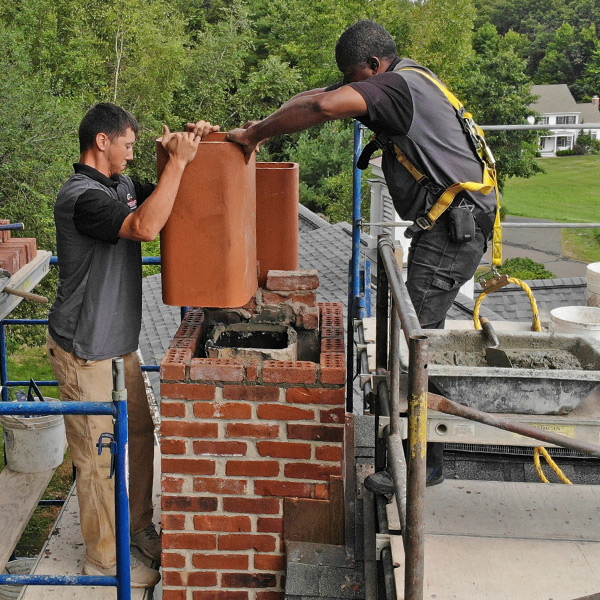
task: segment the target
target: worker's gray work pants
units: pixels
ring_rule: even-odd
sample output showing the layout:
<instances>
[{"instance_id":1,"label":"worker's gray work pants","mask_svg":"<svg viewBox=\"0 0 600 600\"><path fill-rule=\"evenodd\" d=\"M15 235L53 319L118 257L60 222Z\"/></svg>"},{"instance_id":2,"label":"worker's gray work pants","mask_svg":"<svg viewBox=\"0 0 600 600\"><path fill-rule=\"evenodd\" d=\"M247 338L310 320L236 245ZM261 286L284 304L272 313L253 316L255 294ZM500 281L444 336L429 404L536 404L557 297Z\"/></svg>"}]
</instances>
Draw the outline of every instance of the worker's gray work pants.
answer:
<instances>
[{"instance_id":1,"label":"worker's gray work pants","mask_svg":"<svg viewBox=\"0 0 600 600\"><path fill-rule=\"evenodd\" d=\"M406 285L420 323L424 329L443 329L446 316L461 286L473 276L487 247L484 235L478 224L475 225L475 238L468 242L458 243L451 241L449 231L449 220L445 212L431 230L419 232L412 239L407 261L408 275Z\"/></svg>"},{"instance_id":2,"label":"worker's gray work pants","mask_svg":"<svg viewBox=\"0 0 600 600\"><path fill-rule=\"evenodd\" d=\"M96 445L101 434L105 432L113 432L113 417L108 415L65 415L66 432L73 462L77 470L76 480L82 531L87 553L86 560L93 565L108 568L116 565L114 478L109 479L111 454L106 448L99 457ZM131 532L138 532L152 523L152 490L154 445L153 428L140 364L136 352L124 355L129 428L129 481ZM50 361L59 383L62 400L71 401L112 402L112 359L98 361L82 359L63 349L48 335L47 346Z\"/></svg>"}]
</instances>

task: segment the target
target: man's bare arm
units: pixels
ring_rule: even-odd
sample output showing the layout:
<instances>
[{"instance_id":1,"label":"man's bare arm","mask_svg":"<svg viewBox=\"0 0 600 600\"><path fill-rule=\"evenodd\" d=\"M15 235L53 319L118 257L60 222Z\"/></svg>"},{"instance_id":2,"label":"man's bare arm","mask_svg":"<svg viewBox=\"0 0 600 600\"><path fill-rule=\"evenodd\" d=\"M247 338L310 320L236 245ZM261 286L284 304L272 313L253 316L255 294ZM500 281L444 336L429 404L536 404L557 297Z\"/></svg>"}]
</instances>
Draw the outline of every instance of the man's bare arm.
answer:
<instances>
[{"instance_id":1,"label":"man's bare arm","mask_svg":"<svg viewBox=\"0 0 600 600\"><path fill-rule=\"evenodd\" d=\"M282 106L274 113L262 121L255 122L247 128L234 129L228 133L228 139L243 146L245 154L250 155L261 141L282 134L299 132L332 120L357 117L367 114L367 104L363 97L350 86L345 86L334 91L317 93L297 96Z\"/></svg>"}]
</instances>

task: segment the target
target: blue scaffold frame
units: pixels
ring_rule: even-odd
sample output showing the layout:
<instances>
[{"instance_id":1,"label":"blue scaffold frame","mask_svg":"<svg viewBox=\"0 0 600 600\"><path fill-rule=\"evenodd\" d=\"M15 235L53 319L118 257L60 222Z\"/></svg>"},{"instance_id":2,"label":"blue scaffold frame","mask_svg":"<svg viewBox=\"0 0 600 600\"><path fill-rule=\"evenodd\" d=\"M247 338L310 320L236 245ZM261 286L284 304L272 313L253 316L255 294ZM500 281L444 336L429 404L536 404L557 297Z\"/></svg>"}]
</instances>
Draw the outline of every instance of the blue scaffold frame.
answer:
<instances>
[{"instance_id":1,"label":"blue scaffold frame","mask_svg":"<svg viewBox=\"0 0 600 600\"><path fill-rule=\"evenodd\" d=\"M131 600L130 519L127 480L128 419L127 410L127 395L125 384L124 364L122 358L114 358L113 363L113 385L112 402L0 402L0 415L30 416L37 415L110 415L114 417L114 444L111 449L115 456L115 512L117 565L116 576L58 575L8 575L0 574L0 584L7 585L109 586L117 587L117 600Z\"/></svg>"}]
</instances>

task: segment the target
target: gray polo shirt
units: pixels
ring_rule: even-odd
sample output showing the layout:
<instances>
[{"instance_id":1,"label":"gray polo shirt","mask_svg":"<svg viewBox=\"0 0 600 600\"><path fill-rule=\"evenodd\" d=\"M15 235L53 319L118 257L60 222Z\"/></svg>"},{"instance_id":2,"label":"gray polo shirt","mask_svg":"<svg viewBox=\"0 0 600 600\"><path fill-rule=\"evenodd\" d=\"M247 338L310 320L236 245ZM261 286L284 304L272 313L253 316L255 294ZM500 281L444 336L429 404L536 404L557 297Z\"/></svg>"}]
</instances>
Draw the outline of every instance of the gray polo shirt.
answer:
<instances>
[{"instance_id":1,"label":"gray polo shirt","mask_svg":"<svg viewBox=\"0 0 600 600\"><path fill-rule=\"evenodd\" d=\"M141 321L141 246L139 242L119 238L118 233L126 217L154 191L154 184L142 184L124 175L109 178L87 165L76 163L74 174L65 184L58 194L54 212L57 238L57 252L59 260L59 285L56 299L49 314L49 332L53 339L66 351L87 360L103 360L135 351L138 346Z\"/></svg>"}]
</instances>

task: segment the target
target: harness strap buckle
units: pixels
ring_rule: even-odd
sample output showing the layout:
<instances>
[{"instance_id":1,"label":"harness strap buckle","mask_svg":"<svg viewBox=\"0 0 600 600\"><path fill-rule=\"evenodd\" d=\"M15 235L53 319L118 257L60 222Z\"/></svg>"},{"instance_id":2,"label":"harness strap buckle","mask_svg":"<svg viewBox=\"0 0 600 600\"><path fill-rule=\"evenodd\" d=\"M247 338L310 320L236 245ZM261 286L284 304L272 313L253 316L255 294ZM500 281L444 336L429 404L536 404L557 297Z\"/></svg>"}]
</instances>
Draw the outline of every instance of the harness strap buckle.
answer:
<instances>
[{"instance_id":1,"label":"harness strap buckle","mask_svg":"<svg viewBox=\"0 0 600 600\"><path fill-rule=\"evenodd\" d=\"M415 220L415 224L420 228L423 230L428 230L432 229L435 224L435 222L430 219L428 215L424 215L419 217Z\"/></svg>"}]
</instances>

